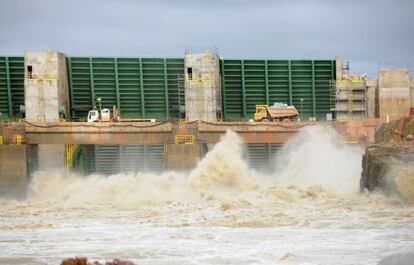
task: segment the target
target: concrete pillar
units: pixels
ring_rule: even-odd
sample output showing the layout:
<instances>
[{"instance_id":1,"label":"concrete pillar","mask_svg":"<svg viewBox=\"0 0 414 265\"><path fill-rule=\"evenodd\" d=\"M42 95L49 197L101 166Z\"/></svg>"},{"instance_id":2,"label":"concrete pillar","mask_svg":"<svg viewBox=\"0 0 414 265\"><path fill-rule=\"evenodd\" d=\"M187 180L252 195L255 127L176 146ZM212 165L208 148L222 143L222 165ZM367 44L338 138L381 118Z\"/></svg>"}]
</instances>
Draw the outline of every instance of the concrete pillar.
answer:
<instances>
[{"instance_id":1,"label":"concrete pillar","mask_svg":"<svg viewBox=\"0 0 414 265\"><path fill-rule=\"evenodd\" d=\"M342 80L342 75L343 77L342 70L342 58L339 56L338 56L335 58L336 62L336 80L338 81Z\"/></svg>"},{"instance_id":2,"label":"concrete pillar","mask_svg":"<svg viewBox=\"0 0 414 265\"><path fill-rule=\"evenodd\" d=\"M206 144L200 143L196 143L192 144L166 144L165 149L166 147L166 166L168 170L188 170L192 169L196 167L197 163L207 152L207 148Z\"/></svg>"},{"instance_id":3,"label":"concrete pillar","mask_svg":"<svg viewBox=\"0 0 414 265\"><path fill-rule=\"evenodd\" d=\"M50 51L44 52L35 52L29 51L25 53L25 105L26 121L59 121L60 113L68 118L70 114L69 103L69 95L66 64L66 58L64 54Z\"/></svg>"},{"instance_id":4,"label":"concrete pillar","mask_svg":"<svg viewBox=\"0 0 414 265\"><path fill-rule=\"evenodd\" d=\"M407 69L380 69L379 72L378 82L379 94L379 117L384 117L388 116L391 118L396 118L406 116L408 115L411 103L411 93L410 82L411 82L409 70Z\"/></svg>"},{"instance_id":5,"label":"concrete pillar","mask_svg":"<svg viewBox=\"0 0 414 265\"><path fill-rule=\"evenodd\" d=\"M20 197L24 195L28 179L27 156L27 150L29 147L25 145L0 145L0 196L14 196Z\"/></svg>"},{"instance_id":6,"label":"concrete pillar","mask_svg":"<svg viewBox=\"0 0 414 265\"><path fill-rule=\"evenodd\" d=\"M366 80L367 91L366 89L367 97L367 118L376 118L376 112L377 98L378 80L376 79L367 79L369 80Z\"/></svg>"},{"instance_id":7,"label":"concrete pillar","mask_svg":"<svg viewBox=\"0 0 414 265\"><path fill-rule=\"evenodd\" d=\"M185 53L185 93L186 117L188 121L202 120L205 121L217 121L217 113L221 108L221 97L220 74L219 58L218 54L210 52L204 53Z\"/></svg>"},{"instance_id":8,"label":"concrete pillar","mask_svg":"<svg viewBox=\"0 0 414 265\"><path fill-rule=\"evenodd\" d=\"M65 151L65 147L64 145L52 144L41 144L39 145L38 146L38 152L37 156L38 160L38 169L41 170L56 170L63 169L65 165L64 163Z\"/></svg>"},{"instance_id":9,"label":"concrete pillar","mask_svg":"<svg viewBox=\"0 0 414 265\"><path fill-rule=\"evenodd\" d=\"M59 122L61 117L70 119L69 96L68 82L67 75L66 58L64 54L58 52L48 51L42 52L26 51L25 56L25 117L28 122ZM64 166L64 145L39 145L38 151L39 163L39 169L59 168Z\"/></svg>"}]
</instances>

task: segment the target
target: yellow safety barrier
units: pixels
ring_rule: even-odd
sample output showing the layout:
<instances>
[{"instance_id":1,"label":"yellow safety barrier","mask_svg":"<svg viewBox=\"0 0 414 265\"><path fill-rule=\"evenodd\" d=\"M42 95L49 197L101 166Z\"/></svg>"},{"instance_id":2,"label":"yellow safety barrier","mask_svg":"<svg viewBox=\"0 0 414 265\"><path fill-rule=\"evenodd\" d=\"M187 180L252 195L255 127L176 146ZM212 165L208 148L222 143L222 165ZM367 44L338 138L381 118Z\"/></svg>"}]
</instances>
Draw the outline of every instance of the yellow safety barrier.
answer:
<instances>
[{"instance_id":1,"label":"yellow safety barrier","mask_svg":"<svg viewBox=\"0 0 414 265\"><path fill-rule=\"evenodd\" d=\"M179 119L179 122L182 123L186 123L187 121L187 119L185 118L183 119Z\"/></svg>"},{"instance_id":2,"label":"yellow safety barrier","mask_svg":"<svg viewBox=\"0 0 414 265\"><path fill-rule=\"evenodd\" d=\"M174 143L177 144L194 144L195 142L195 136L193 135L175 135L174 138Z\"/></svg>"},{"instance_id":3,"label":"yellow safety barrier","mask_svg":"<svg viewBox=\"0 0 414 265\"><path fill-rule=\"evenodd\" d=\"M17 145L18 145L22 144L23 140L23 139L22 135L14 135L13 138L13 143Z\"/></svg>"},{"instance_id":4,"label":"yellow safety barrier","mask_svg":"<svg viewBox=\"0 0 414 265\"><path fill-rule=\"evenodd\" d=\"M0 136L0 145L3 145L3 136Z\"/></svg>"},{"instance_id":5,"label":"yellow safety barrier","mask_svg":"<svg viewBox=\"0 0 414 265\"><path fill-rule=\"evenodd\" d=\"M72 167L73 165L73 155L77 148L77 145L73 144L66 144L65 147L65 164L67 168Z\"/></svg>"}]
</instances>

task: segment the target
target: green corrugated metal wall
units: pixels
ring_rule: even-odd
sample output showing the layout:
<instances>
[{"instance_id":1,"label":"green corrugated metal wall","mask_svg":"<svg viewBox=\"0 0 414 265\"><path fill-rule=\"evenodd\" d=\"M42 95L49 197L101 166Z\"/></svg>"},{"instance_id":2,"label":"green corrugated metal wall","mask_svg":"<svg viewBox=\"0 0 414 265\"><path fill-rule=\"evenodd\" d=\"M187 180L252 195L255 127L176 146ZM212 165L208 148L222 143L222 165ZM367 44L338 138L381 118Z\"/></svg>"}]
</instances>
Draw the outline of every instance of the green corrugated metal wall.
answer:
<instances>
[{"instance_id":1,"label":"green corrugated metal wall","mask_svg":"<svg viewBox=\"0 0 414 265\"><path fill-rule=\"evenodd\" d=\"M131 58L101 57L68 57L68 72L71 102L71 112L73 118L86 118L87 112L94 106L94 98L99 97L103 98L103 107L111 108L113 104L119 106L123 117L141 117L156 118L162 120L179 118L179 105L184 106L184 94L183 87L179 88L178 76L184 74L184 58ZM254 60L226 59L220 61L221 67L223 110L224 120L239 120L251 118L257 104L272 104L277 101L295 105L300 112L301 106L300 99L303 99L302 110L304 117L315 116L322 120L326 117L326 113L330 113L330 91L329 81L335 79L335 60ZM15 115L19 113L19 105L24 104L24 57L0 57L0 110L5 118L10 116L10 102L12 110Z\"/></svg>"},{"instance_id":2,"label":"green corrugated metal wall","mask_svg":"<svg viewBox=\"0 0 414 265\"><path fill-rule=\"evenodd\" d=\"M223 101L223 115L225 120L238 120L252 118L255 111L255 104L266 104L270 105L276 102L280 102L292 104L300 111L301 109L301 103L300 99L303 99L302 110L302 115L305 117L313 116L324 119L326 118L326 113L330 113L330 81L335 79L335 60L227 60L221 60L222 95Z\"/></svg>"},{"instance_id":3,"label":"green corrugated metal wall","mask_svg":"<svg viewBox=\"0 0 414 265\"><path fill-rule=\"evenodd\" d=\"M114 105L118 106L123 117L138 118L149 117L163 120L179 118L179 104L184 104L184 95L183 90L178 91L178 76L184 74L184 60L181 58L114 58L68 57L68 70L71 101L72 118L85 118L88 110L92 108L95 103L94 101L97 97L101 97L103 101L103 107L110 108Z\"/></svg>"},{"instance_id":4,"label":"green corrugated metal wall","mask_svg":"<svg viewBox=\"0 0 414 265\"><path fill-rule=\"evenodd\" d=\"M253 168L259 171L275 171L276 169L283 168L283 164L287 162L283 153L283 144L273 144L267 143L269 144L244 144L244 156L248 163L249 167Z\"/></svg>"},{"instance_id":5,"label":"green corrugated metal wall","mask_svg":"<svg viewBox=\"0 0 414 265\"><path fill-rule=\"evenodd\" d=\"M96 173L108 175L123 172L161 172L164 168L164 148L163 144L133 144L129 145L83 145L82 150L83 154L78 159L84 161L76 161L76 165L82 165L83 168L78 168L86 173Z\"/></svg>"},{"instance_id":6,"label":"green corrugated metal wall","mask_svg":"<svg viewBox=\"0 0 414 265\"><path fill-rule=\"evenodd\" d=\"M0 119L7 119L15 114L19 113L19 106L24 104L24 57L6 57L2 56L4 57L0 57L0 110L1 114Z\"/></svg>"}]
</instances>

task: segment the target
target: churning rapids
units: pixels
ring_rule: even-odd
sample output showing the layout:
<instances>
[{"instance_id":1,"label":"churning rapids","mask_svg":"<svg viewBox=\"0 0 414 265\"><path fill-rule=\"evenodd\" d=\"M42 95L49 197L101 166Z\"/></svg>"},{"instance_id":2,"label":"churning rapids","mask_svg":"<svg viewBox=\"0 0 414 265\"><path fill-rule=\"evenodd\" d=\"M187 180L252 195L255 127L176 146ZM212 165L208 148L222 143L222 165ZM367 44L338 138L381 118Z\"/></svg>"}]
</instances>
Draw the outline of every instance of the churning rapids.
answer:
<instances>
[{"instance_id":1,"label":"churning rapids","mask_svg":"<svg viewBox=\"0 0 414 265\"><path fill-rule=\"evenodd\" d=\"M187 173L167 172L160 174L120 174L107 177L96 175L85 177L74 176L68 177L52 172L37 172L33 177L27 197L24 201L0 199L0 264L58 264L65 257L81 256L101 260L116 258L128 259L140 264L376 264L382 259L395 253L414 252L414 203L397 195L386 196L380 193L359 193L362 148L342 145L333 130L327 127L313 127L305 129L285 146L286 163L274 173L265 175L250 169L243 158L241 141L235 133L229 131L222 139L192 171Z\"/></svg>"}]
</instances>

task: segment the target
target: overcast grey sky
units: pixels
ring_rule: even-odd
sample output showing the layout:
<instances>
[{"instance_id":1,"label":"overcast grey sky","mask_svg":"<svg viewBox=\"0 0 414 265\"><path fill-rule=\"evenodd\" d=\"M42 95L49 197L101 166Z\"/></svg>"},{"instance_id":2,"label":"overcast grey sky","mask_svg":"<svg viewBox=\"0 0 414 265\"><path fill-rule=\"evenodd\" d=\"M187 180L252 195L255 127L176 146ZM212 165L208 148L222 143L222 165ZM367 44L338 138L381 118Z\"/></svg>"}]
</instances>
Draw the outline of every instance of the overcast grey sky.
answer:
<instances>
[{"instance_id":1,"label":"overcast grey sky","mask_svg":"<svg viewBox=\"0 0 414 265\"><path fill-rule=\"evenodd\" d=\"M220 56L230 58L307 59L314 58L329 59L339 55L350 61L352 70L375 76L380 62L395 61L414 65L414 1L410 0L347 1L325 0L208 0L204 1L190 0L119 0L115 1L97 0L34 0L30 1L18 0L0 0L0 55L23 55L24 50L59 50L71 56L130 56L183 57L184 47L201 48L218 47Z\"/></svg>"}]
</instances>

